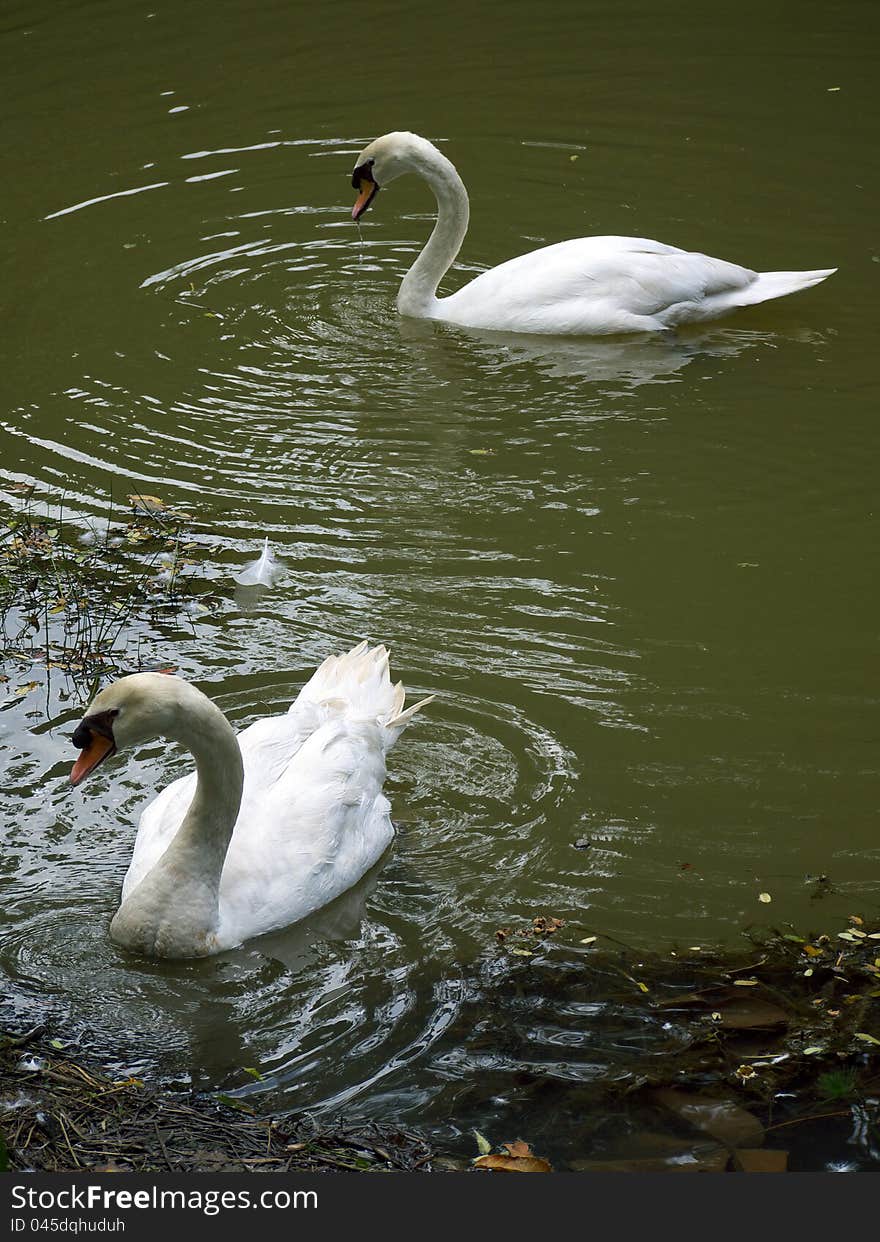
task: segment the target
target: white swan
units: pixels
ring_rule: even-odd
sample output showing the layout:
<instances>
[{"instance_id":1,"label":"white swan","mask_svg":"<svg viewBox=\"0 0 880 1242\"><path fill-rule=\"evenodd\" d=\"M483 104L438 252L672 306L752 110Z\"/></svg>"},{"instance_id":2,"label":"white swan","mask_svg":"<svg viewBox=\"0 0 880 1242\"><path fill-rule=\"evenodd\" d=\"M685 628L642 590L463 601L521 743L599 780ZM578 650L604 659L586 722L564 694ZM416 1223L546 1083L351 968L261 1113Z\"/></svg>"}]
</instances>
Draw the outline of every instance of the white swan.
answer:
<instances>
[{"instance_id":1,"label":"white swan","mask_svg":"<svg viewBox=\"0 0 880 1242\"><path fill-rule=\"evenodd\" d=\"M175 958L206 956L299 920L349 889L381 857L395 833L382 787L386 772L385 755L408 722L430 699L404 710L405 687L390 683L387 650L362 643L345 655L329 657L314 673L286 714L260 719L237 736L217 705L184 679L159 673L133 674L111 684L97 695L72 737L81 752L69 779L76 786L117 749L161 736L178 741L193 753L197 770L167 786L143 811L120 906L109 927L113 941L148 956Z\"/></svg>"},{"instance_id":2,"label":"white swan","mask_svg":"<svg viewBox=\"0 0 880 1242\"><path fill-rule=\"evenodd\" d=\"M403 280L396 301L401 314L444 321L467 327L530 333L595 335L666 330L684 323L714 319L736 308L782 296L815 285L838 269L758 273L732 263L646 239L611 236L584 237L553 244L508 261L480 275L454 294L437 299L437 286L456 257L467 230L469 214L468 194L453 164L430 141L410 132L391 132L370 143L359 156L351 181L359 193L351 214L355 221L367 210L378 190L406 172L416 172L428 182L438 201L437 223L426 245Z\"/></svg>"}]
</instances>

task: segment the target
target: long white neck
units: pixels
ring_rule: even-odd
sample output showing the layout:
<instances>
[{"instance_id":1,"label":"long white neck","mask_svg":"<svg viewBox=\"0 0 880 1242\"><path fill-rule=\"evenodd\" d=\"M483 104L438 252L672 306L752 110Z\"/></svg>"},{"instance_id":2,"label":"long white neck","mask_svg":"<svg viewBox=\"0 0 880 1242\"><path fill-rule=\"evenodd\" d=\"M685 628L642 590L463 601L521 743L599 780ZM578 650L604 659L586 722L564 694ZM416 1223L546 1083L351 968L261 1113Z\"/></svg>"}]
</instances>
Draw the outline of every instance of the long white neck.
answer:
<instances>
[{"instance_id":1,"label":"long white neck","mask_svg":"<svg viewBox=\"0 0 880 1242\"><path fill-rule=\"evenodd\" d=\"M243 784L243 762L235 733L219 708L193 687L184 682L178 683L179 699L173 721L162 731L188 748L196 761L197 789L182 823L165 853L123 902L110 925L110 936L119 943L149 956L174 957L200 956L213 952L219 912L219 887L225 857L240 807Z\"/></svg>"},{"instance_id":2,"label":"long white neck","mask_svg":"<svg viewBox=\"0 0 880 1242\"><path fill-rule=\"evenodd\" d=\"M438 208L437 221L428 242L403 280L397 296L397 307L402 314L417 317L431 317L438 305L436 293L440 281L448 270L458 253L466 233L469 219L469 204L466 189L453 164L430 143L425 142L411 168L422 176L434 191Z\"/></svg>"}]
</instances>

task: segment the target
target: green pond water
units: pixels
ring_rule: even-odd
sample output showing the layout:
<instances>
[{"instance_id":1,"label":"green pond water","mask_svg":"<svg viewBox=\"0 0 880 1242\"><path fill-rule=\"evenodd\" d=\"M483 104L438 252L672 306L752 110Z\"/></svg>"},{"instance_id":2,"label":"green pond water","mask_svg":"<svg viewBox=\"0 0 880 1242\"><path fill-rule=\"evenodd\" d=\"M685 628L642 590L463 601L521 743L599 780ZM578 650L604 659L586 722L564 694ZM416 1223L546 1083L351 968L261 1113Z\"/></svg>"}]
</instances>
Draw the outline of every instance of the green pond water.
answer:
<instances>
[{"instance_id":1,"label":"green pond water","mask_svg":"<svg viewBox=\"0 0 880 1242\"><path fill-rule=\"evenodd\" d=\"M186 624L141 628L143 655L179 666L240 725L285 708L319 660L366 637L391 647L393 674L436 700L391 754L388 791L401 832L386 862L338 904L298 928L204 963L140 964L111 945L107 933L145 800L187 768L187 756L159 743L105 765L80 791L67 787L78 702L14 689L39 674L11 660L0 722L0 969L5 1011L24 1022L51 1014L133 1067L275 1099L288 1108L347 1109L455 1133L477 1123L501 1139L529 1128L522 1083L600 1083L641 1041L639 1021L603 1023L602 1003L553 993L550 963L593 953L580 939L607 933L641 949L734 943L750 922L830 931L851 912L876 915L879 902L876 564L878 202L876 4L502 3L149 3L9 1L0 11L4 106L0 208L0 484L35 483L35 502L64 495L71 522L99 519L128 492L145 491L190 514L216 604ZM456 162L471 195L471 230L444 288L537 245L595 232L647 236L765 269L840 267L821 287L667 339L577 340L502 337L400 319L393 304L398 283L431 229L433 198L415 177L385 190L358 228L350 222L353 160L370 138L399 127L428 135ZM496 947L494 932L542 913L566 920L546 956L531 965ZM271 593L241 593L231 580L268 534L284 570ZM500 982L497 1040L468 1041L463 1007ZM817 902L816 875L829 875L834 891ZM529 1035L506 1047L505 1025ZM582 1142L570 1116L564 1146Z\"/></svg>"}]
</instances>

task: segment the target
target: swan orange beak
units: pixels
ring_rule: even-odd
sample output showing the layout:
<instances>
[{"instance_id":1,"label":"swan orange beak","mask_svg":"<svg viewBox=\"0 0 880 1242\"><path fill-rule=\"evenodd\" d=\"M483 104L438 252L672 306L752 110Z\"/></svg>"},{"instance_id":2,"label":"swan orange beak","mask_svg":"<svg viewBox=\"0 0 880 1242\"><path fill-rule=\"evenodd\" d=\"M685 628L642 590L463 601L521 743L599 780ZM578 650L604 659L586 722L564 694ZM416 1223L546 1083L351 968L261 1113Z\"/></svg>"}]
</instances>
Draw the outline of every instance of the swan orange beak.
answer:
<instances>
[{"instance_id":1,"label":"swan orange beak","mask_svg":"<svg viewBox=\"0 0 880 1242\"><path fill-rule=\"evenodd\" d=\"M116 751L116 746L114 740L89 730L89 740L74 765L69 778L71 786L76 786L80 783L105 759Z\"/></svg>"},{"instance_id":2,"label":"swan orange beak","mask_svg":"<svg viewBox=\"0 0 880 1242\"><path fill-rule=\"evenodd\" d=\"M379 189L378 184L367 178L362 179L357 187L359 190L359 195L352 209L352 220L357 221L360 217L366 211Z\"/></svg>"}]
</instances>

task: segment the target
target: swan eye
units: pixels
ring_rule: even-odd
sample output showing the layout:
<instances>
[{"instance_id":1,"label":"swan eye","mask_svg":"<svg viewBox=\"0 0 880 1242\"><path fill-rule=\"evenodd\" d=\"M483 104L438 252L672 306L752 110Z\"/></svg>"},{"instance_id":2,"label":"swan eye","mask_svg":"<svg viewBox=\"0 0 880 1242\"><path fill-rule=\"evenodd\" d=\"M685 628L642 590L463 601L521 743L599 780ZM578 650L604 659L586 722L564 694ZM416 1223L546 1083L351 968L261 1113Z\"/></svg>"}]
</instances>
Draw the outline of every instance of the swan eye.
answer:
<instances>
[{"instance_id":1,"label":"swan eye","mask_svg":"<svg viewBox=\"0 0 880 1242\"><path fill-rule=\"evenodd\" d=\"M361 189L361 182L365 180L375 183L375 179L373 175L373 170L374 160L370 159L356 167L352 175L351 183L353 188L357 190Z\"/></svg>"},{"instance_id":2,"label":"swan eye","mask_svg":"<svg viewBox=\"0 0 880 1242\"><path fill-rule=\"evenodd\" d=\"M84 717L73 736L74 744L81 749L89 744L90 737L95 734L113 741L113 721L119 716L119 709L110 709ZM83 739L78 742L77 737Z\"/></svg>"},{"instance_id":3,"label":"swan eye","mask_svg":"<svg viewBox=\"0 0 880 1242\"><path fill-rule=\"evenodd\" d=\"M105 759L115 753L117 747L112 728L112 721L120 714L117 708L88 715L80 722L72 737L73 744L82 752L74 765L69 778L72 785L77 785L83 780Z\"/></svg>"}]
</instances>

